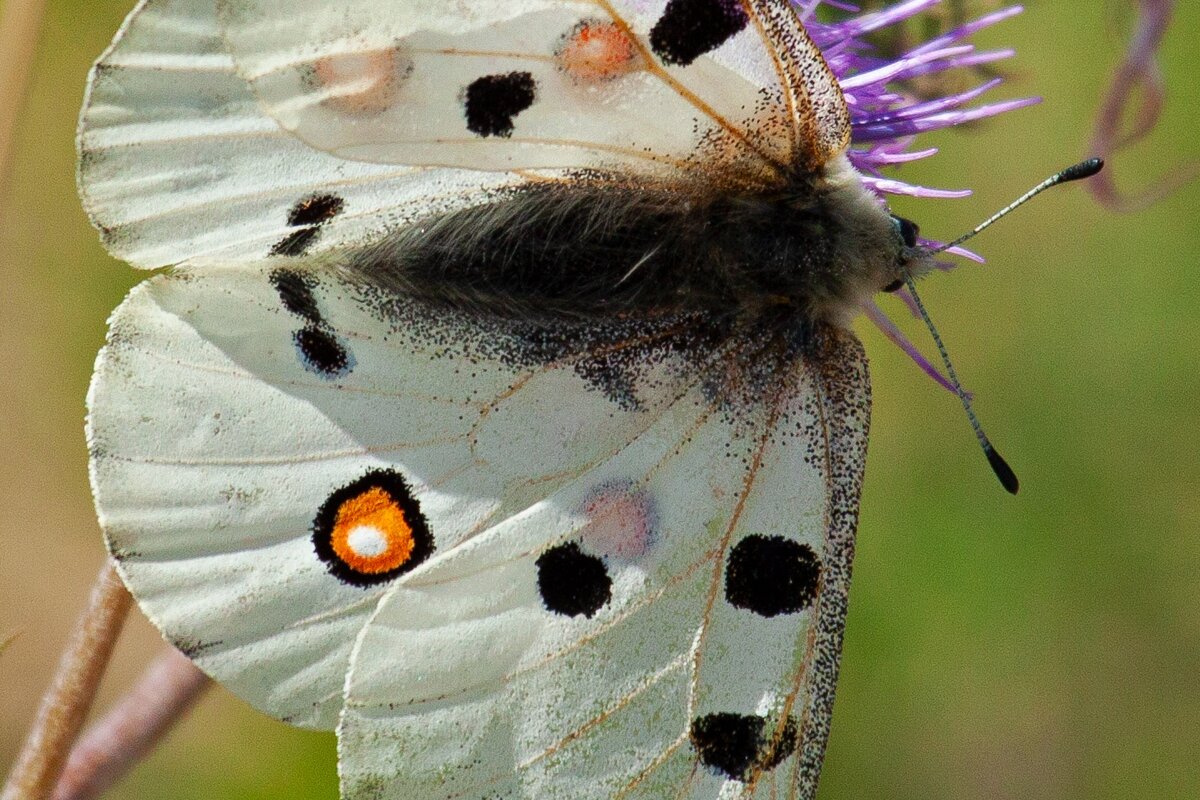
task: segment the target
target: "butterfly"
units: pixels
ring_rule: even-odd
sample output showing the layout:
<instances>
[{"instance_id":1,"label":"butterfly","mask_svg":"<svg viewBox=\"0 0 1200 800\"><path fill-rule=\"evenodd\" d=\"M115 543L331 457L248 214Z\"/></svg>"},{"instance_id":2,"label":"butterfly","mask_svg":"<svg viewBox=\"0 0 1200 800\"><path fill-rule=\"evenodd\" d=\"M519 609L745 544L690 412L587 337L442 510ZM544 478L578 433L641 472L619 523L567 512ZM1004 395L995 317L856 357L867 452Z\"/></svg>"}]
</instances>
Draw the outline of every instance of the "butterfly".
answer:
<instances>
[{"instance_id":1,"label":"butterfly","mask_svg":"<svg viewBox=\"0 0 1200 800\"><path fill-rule=\"evenodd\" d=\"M892 216L847 158L852 122L840 84L793 6L783 0L478 0L474 3L142 0L93 70L80 126L80 184L85 206L111 252L140 268L174 267L137 287L114 314L87 400L91 479L108 548L140 606L171 643L256 708L297 726L337 729L344 798L634 798L813 797L828 736L845 619L870 413L867 361L847 322L870 297L934 266L912 223Z\"/></svg>"}]
</instances>

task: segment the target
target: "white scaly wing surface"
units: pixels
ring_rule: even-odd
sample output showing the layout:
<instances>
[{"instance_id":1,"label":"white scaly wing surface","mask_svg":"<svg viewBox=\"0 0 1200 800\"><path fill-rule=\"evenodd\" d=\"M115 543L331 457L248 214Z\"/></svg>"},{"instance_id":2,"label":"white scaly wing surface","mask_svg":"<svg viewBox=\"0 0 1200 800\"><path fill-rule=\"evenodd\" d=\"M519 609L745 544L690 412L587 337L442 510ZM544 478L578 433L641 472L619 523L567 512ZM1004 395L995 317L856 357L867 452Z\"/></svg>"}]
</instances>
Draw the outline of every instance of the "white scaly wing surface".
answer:
<instances>
[{"instance_id":1,"label":"white scaly wing surface","mask_svg":"<svg viewBox=\"0 0 1200 800\"><path fill-rule=\"evenodd\" d=\"M788 68L764 37L788 32L807 40L788 3L729 0L673 0L667 3L630 0L511 0L501 3L357 0L335 3L307 0L282 5L272 0L220 0L222 23L235 62L270 114L313 146L351 158L410 164L455 165L481 169L605 167L647 172L663 167L701 168L711 158L692 159L699 145L716 137L729 147L756 154L759 169L790 164L794 110L785 99ZM828 87L836 87L826 69Z\"/></svg>"},{"instance_id":2,"label":"white scaly wing surface","mask_svg":"<svg viewBox=\"0 0 1200 800\"><path fill-rule=\"evenodd\" d=\"M296 337L313 326L281 292L278 268L238 266L154 279L139 287L115 314L89 397L93 481L102 525L125 580L155 624L225 685L266 712L304 726L328 727L342 708L340 755L345 797L675 797L711 797L752 788L814 787L827 732L844 615L868 412L865 366L857 343L839 343L816 368L797 367L793 382L748 417L729 417L701 387L707 371L662 361L641 377L641 406L633 411L610 397L572 357L540 367L521 367L517 340L491 350L486 337L415 312L376 308L361 292L315 273L304 280L321 329L344 354L342 371L317 370ZM382 583L349 584L318 557L313 541L323 505L347 486L382 472L402 475L432 534L432 552L412 570Z\"/></svg>"},{"instance_id":3,"label":"white scaly wing surface","mask_svg":"<svg viewBox=\"0 0 1200 800\"><path fill-rule=\"evenodd\" d=\"M298 200L318 192L336 192L347 205L336 226L326 227L312 251L363 243L414 218L480 202L487 191L521 181L517 175L459 170L437 170L349 161L308 147L264 113L227 52L217 22L215 0L141 0L93 70L79 124L79 187L84 206L111 254L138 267L261 259L289 232L288 211Z\"/></svg>"},{"instance_id":4,"label":"white scaly wing surface","mask_svg":"<svg viewBox=\"0 0 1200 800\"><path fill-rule=\"evenodd\" d=\"M570 361L558 368L513 365L514 346L502 353L468 331L414 315L392 323L332 281L309 290L325 317L318 329L284 305L270 268L238 266L152 279L137 288L112 317L109 341L99 357L88 404L93 486L109 546L138 602L162 631L206 670L259 708L296 724L333 727L353 641L373 609L379 586L348 586L332 576L313 552L312 529L319 508L333 492L373 470L394 469L404 474L432 530L438 554L534 502L637 436L672 397L648 398L639 412L623 412L576 374ZM345 354L343 369L322 371L297 344L299 335L316 331ZM663 393L678 392L674 377L661 383Z\"/></svg>"},{"instance_id":5,"label":"white scaly wing surface","mask_svg":"<svg viewBox=\"0 0 1200 800\"><path fill-rule=\"evenodd\" d=\"M823 372L797 370L793 391L767 404L757 426L737 428L695 396L675 404L618 454L391 589L358 639L339 734L343 798L690 798L813 797L826 741L842 637L869 410L865 367L858 344L846 341ZM576 513L599 486L631 485L653 501L654 543L629 560L609 559L613 597L591 617L548 614L539 590L544 554L573 541L586 548L598 521ZM813 595L804 601L803 585L811 578ZM796 564L816 565L817 578Z\"/></svg>"},{"instance_id":6,"label":"white scaly wing surface","mask_svg":"<svg viewBox=\"0 0 1200 800\"><path fill-rule=\"evenodd\" d=\"M337 193L346 209L309 243L308 254L362 243L420 217L484 201L497 189L582 169L603 169L684 182L727 168L732 180L759 181L776 175L800 151L818 146L803 139L813 106L836 131L848 124L843 100L789 7L784 12L761 0L742 5L731 0L700 0L714 20L707 39L691 45L692 3L525 0L506 3L348 2L221 2L217 0L141 0L93 71L80 120L80 191L87 211L111 253L140 267L258 260L290 233L289 208L314 193ZM768 34L805 45L802 64L784 63L766 42Z\"/></svg>"}]
</instances>

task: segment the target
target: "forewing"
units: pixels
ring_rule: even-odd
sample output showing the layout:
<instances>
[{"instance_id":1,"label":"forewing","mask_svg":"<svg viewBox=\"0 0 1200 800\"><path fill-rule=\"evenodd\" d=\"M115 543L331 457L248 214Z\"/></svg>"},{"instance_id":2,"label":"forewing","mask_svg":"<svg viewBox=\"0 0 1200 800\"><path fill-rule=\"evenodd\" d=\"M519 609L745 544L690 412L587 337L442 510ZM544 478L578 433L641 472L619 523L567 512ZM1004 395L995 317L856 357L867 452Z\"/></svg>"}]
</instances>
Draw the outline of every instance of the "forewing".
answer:
<instances>
[{"instance_id":1,"label":"forewing","mask_svg":"<svg viewBox=\"0 0 1200 800\"><path fill-rule=\"evenodd\" d=\"M729 416L698 388L681 397L635 439L521 512L500 522L392 588L360 635L353 660L338 737L344 798L622 798L813 797L826 742L842 638L869 414L869 390L862 348L842 334L819 356L797 364L756 410Z\"/></svg>"},{"instance_id":2,"label":"forewing","mask_svg":"<svg viewBox=\"0 0 1200 800\"><path fill-rule=\"evenodd\" d=\"M844 151L850 143L851 131L849 112L838 81L818 48L808 34L799 18L796 6L788 0L743 0L768 46L768 51L774 59L788 118L792 120L792 162L797 168L813 171Z\"/></svg>"},{"instance_id":3,"label":"forewing","mask_svg":"<svg viewBox=\"0 0 1200 800\"><path fill-rule=\"evenodd\" d=\"M780 0L672 0L668 2L533 0L506 3L350 2L229 2L218 7L218 0L141 0L92 72L79 126L79 183L84 206L111 253L139 267L258 260L272 253L292 254L298 236L305 255L361 244L419 218L472 205L515 185L598 169L663 181L762 186L801 169L813 169L846 145L848 125L842 94L789 4ZM333 193L343 208L337 219L298 224L295 209L314 196Z\"/></svg>"},{"instance_id":4,"label":"forewing","mask_svg":"<svg viewBox=\"0 0 1200 800\"><path fill-rule=\"evenodd\" d=\"M489 3L357 0L341 3L307 0L281 5L271 0L221 0L222 21L231 54L266 110L286 128L319 149L352 159L498 170L526 168L599 168L658 175L709 174L722 162L740 178L758 181L776 178L792 164L795 120L789 116L798 89L792 57L775 52L785 31L797 43L809 42L789 5L781 0L664 0L512 0ZM796 56L823 63L814 51Z\"/></svg>"},{"instance_id":5,"label":"forewing","mask_svg":"<svg viewBox=\"0 0 1200 800\"><path fill-rule=\"evenodd\" d=\"M138 287L114 315L90 390L88 427L93 487L106 540L132 593L167 638L233 691L273 716L306 726L332 727L340 708L350 649L388 583L410 576L555 492L635 440L670 406L685 375L665 362L640 373L645 392L634 408L619 386L619 343L585 367L577 354L588 347L564 339L556 357L550 336L532 338L413 307L340 282L325 272L301 273L275 266L234 266L154 278Z\"/></svg>"},{"instance_id":6,"label":"forewing","mask_svg":"<svg viewBox=\"0 0 1200 800\"><path fill-rule=\"evenodd\" d=\"M306 253L363 243L415 218L485 201L490 192L523 180L510 173L420 169L398 165L348 161L306 145L265 114L228 53L217 22L216 0L141 0L92 71L79 125L79 186L83 204L112 255L149 269L172 264L262 259L298 233L293 208L314 195L335 194L343 203L336 223L307 227Z\"/></svg>"}]
</instances>

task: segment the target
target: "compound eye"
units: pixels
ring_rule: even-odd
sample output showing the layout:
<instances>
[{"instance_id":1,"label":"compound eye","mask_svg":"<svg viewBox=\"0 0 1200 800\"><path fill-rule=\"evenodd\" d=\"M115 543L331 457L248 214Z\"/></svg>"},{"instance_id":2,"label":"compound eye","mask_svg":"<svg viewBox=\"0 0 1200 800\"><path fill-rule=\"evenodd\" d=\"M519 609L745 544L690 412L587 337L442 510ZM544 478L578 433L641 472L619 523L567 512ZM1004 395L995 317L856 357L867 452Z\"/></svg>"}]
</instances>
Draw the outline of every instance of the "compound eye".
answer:
<instances>
[{"instance_id":1,"label":"compound eye","mask_svg":"<svg viewBox=\"0 0 1200 800\"><path fill-rule=\"evenodd\" d=\"M897 279L883 287L882 292L894 293L904 286L904 281L901 279Z\"/></svg>"},{"instance_id":2,"label":"compound eye","mask_svg":"<svg viewBox=\"0 0 1200 800\"><path fill-rule=\"evenodd\" d=\"M914 223L909 220L894 216L892 218L904 242L907 247L915 247L917 244L917 238L919 234L919 227Z\"/></svg>"}]
</instances>

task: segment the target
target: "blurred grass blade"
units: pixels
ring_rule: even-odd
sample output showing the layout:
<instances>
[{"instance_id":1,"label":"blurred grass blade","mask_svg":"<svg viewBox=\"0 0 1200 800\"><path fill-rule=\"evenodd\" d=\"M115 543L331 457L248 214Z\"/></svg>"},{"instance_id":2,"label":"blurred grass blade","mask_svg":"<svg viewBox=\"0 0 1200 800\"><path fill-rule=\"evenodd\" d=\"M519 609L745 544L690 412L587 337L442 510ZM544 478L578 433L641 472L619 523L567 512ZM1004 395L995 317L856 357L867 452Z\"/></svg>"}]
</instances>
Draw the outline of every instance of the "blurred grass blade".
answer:
<instances>
[{"instance_id":1,"label":"blurred grass blade","mask_svg":"<svg viewBox=\"0 0 1200 800\"><path fill-rule=\"evenodd\" d=\"M0 186L6 181L17 121L26 99L27 89L45 6L45 0L6 0L0 8L0 77L0 138Z\"/></svg>"}]
</instances>

